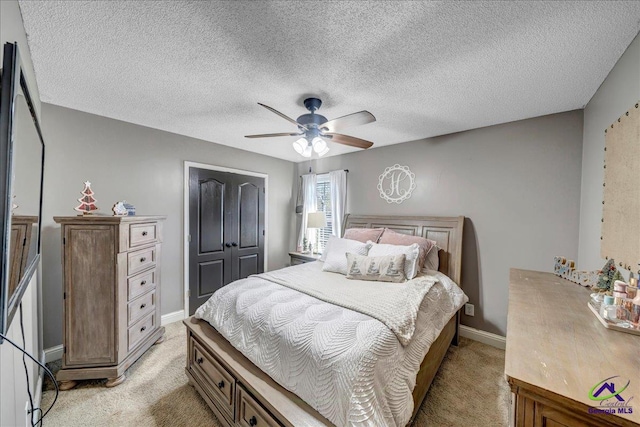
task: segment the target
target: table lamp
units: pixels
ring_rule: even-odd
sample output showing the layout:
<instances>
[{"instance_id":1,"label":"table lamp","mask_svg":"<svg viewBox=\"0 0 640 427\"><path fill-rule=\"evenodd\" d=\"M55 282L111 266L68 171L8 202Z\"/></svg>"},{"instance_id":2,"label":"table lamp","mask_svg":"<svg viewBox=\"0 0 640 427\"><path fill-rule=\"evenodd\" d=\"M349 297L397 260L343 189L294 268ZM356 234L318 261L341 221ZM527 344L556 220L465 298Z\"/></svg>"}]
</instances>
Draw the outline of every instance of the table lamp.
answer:
<instances>
[{"instance_id":1,"label":"table lamp","mask_svg":"<svg viewBox=\"0 0 640 427\"><path fill-rule=\"evenodd\" d=\"M317 235L317 229L327 227L326 218L324 212L320 211L318 212L314 212L308 213L307 220L307 229L316 229L315 242L315 252L312 250L310 251L311 253L317 253L318 240Z\"/></svg>"}]
</instances>

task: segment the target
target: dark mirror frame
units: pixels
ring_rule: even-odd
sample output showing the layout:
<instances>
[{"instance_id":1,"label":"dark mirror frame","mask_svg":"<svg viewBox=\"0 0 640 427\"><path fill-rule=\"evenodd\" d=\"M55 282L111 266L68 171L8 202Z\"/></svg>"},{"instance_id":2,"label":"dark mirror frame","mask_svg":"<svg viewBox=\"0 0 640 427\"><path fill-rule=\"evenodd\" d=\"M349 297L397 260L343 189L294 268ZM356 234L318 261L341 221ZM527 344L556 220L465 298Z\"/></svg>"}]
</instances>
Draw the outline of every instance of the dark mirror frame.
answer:
<instances>
[{"instance_id":1,"label":"dark mirror frame","mask_svg":"<svg viewBox=\"0 0 640 427\"><path fill-rule=\"evenodd\" d=\"M4 47L3 67L1 72L0 107L0 198L2 204L0 211L0 224L2 261L0 265L0 333L5 334L40 261L41 229L45 146L41 130L21 62L17 43L6 43ZM40 168L40 186L38 220L37 226L38 234L36 245L36 255L25 268L23 276L21 277L13 294L9 297L10 252L9 243L11 230L12 172L14 144L21 141L14 141L14 118L16 107L16 102L20 89L25 97L33 122L42 146L42 154Z\"/></svg>"}]
</instances>

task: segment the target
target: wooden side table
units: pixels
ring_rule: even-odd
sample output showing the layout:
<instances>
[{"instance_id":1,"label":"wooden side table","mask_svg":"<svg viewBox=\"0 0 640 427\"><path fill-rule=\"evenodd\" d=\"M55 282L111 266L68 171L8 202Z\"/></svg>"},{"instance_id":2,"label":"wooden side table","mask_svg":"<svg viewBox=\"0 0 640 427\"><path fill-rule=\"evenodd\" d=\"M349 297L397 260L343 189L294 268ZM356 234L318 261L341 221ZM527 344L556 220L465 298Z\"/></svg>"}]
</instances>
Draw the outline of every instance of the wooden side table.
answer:
<instances>
[{"instance_id":1,"label":"wooden side table","mask_svg":"<svg viewBox=\"0 0 640 427\"><path fill-rule=\"evenodd\" d=\"M316 261L320 259L321 254L316 254L296 252L289 252L292 267L294 265L296 265Z\"/></svg>"}]
</instances>

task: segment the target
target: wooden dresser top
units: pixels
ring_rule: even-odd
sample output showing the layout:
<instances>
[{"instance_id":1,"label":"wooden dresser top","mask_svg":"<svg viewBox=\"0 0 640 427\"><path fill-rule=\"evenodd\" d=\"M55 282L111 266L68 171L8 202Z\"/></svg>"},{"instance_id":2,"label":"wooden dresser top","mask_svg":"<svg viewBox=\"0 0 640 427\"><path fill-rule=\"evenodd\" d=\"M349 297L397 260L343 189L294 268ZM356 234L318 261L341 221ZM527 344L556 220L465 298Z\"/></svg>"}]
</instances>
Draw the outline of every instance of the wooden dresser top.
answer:
<instances>
[{"instance_id":1,"label":"wooden dresser top","mask_svg":"<svg viewBox=\"0 0 640 427\"><path fill-rule=\"evenodd\" d=\"M52 217L56 223L66 224L73 223L86 223L90 222L94 223L111 224L138 222L161 221L166 219L166 216L145 216L141 215L125 216L101 215L94 215L58 216Z\"/></svg>"},{"instance_id":2,"label":"wooden dresser top","mask_svg":"<svg viewBox=\"0 0 640 427\"><path fill-rule=\"evenodd\" d=\"M604 328L587 307L590 293L588 289L549 273L525 270L511 269L510 278L505 373L510 383L526 388L538 388L589 406L598 406L598 402L589 399L589 393L595 385L610 377L619 376L632 381L622 395L628 402L632 396L633 413L616 415L640 423L640 337Z\"/></svg>"}]
</instances>

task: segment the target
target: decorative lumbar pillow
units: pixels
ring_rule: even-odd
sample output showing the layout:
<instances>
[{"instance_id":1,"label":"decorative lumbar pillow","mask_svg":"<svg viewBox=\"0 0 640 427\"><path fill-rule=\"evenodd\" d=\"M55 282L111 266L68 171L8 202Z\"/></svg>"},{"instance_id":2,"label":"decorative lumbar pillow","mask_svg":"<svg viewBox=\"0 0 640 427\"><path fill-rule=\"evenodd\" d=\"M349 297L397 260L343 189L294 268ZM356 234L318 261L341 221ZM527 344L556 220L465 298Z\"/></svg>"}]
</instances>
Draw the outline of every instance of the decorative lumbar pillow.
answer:
<instances>
[{"instance_id":1,"label":"decorative lumbar pillow","mask_svg":"<svg viewBox=\"0 0 640 427\"><path fill-rule=\"evenodd\" d=\"M430 270L439 271L439 247L434 245L432 249L427 253L427 255L424 266L421 270L422 271Z\"/></svg>"},{"instance_id":2,"label":"decorative lumbar pillow","mask_svg":"<svg viewBox=\"0 0 640 427\"><path fill-rule=\"evenodd\" d=\"M333 236L330 237L325 250L324 255L326 255L322 269L324 271L334 272L346 275L347 273L347 262L346 253L348 252L366 256L371 246L370 244L348 239L338 238Z\"/></svg>"},{"instance_id":3,"label":"decorative lumbar pillow","mask_svg":"<svg viewBox=\"0 0 640 427\"><path fill-rule=\"evenodd\" d=\"M404 271L405 258L404 254L375 257L358 255L351 253L346 253L347 263L347 279L353 279L373 281L394 282L404 282L406 278Z\"/></svg>"},{"instance_id":4,"label":"decorative lumbar pillow","mask_svg":"<svg viewBox=\"0 0 640 427\"><path fill-rule=\"evenodd\" d=\"M367 255L375 257L380 256L394 255L405 254L405 264L404 271L407 279L413 279L417 274L419 270L418 265L418 259L420 251L419 245L415 243L408 246L385 244L373 244L373 242L368 242L372 244L372 245Z\"/></svg>"},{"instance_id":5,"label":"decorative lumbar pillow","mask_svg":"<svg viewBox=\"0 0 640 427\"><path fill-rule=\"evenodd\" d=\"M383 234L384 228L351 228L346 230L345 229L344 238L348 239L355 240L365 243L368 241L373 241L371 242L377 243L381 235Z\"/></svg>"},{"instance_id":6,"label":"decorative lumbar pillow","mask_svg":"<svg viewBox=\"0 0 640 427\"><path fill-rule=\"evenodd\" d=\"M419 236L408 235L396 232L388 228L385 228L383 233L379 240L379 243L397 245L402 245L407 246L415 243L420 246L420 253L418 262L420 270L424 268L428 254L431 252L436 245L436 242ZM436 258L437 256L437 249L436 251Z\"/></svg>"}]
</instances>

